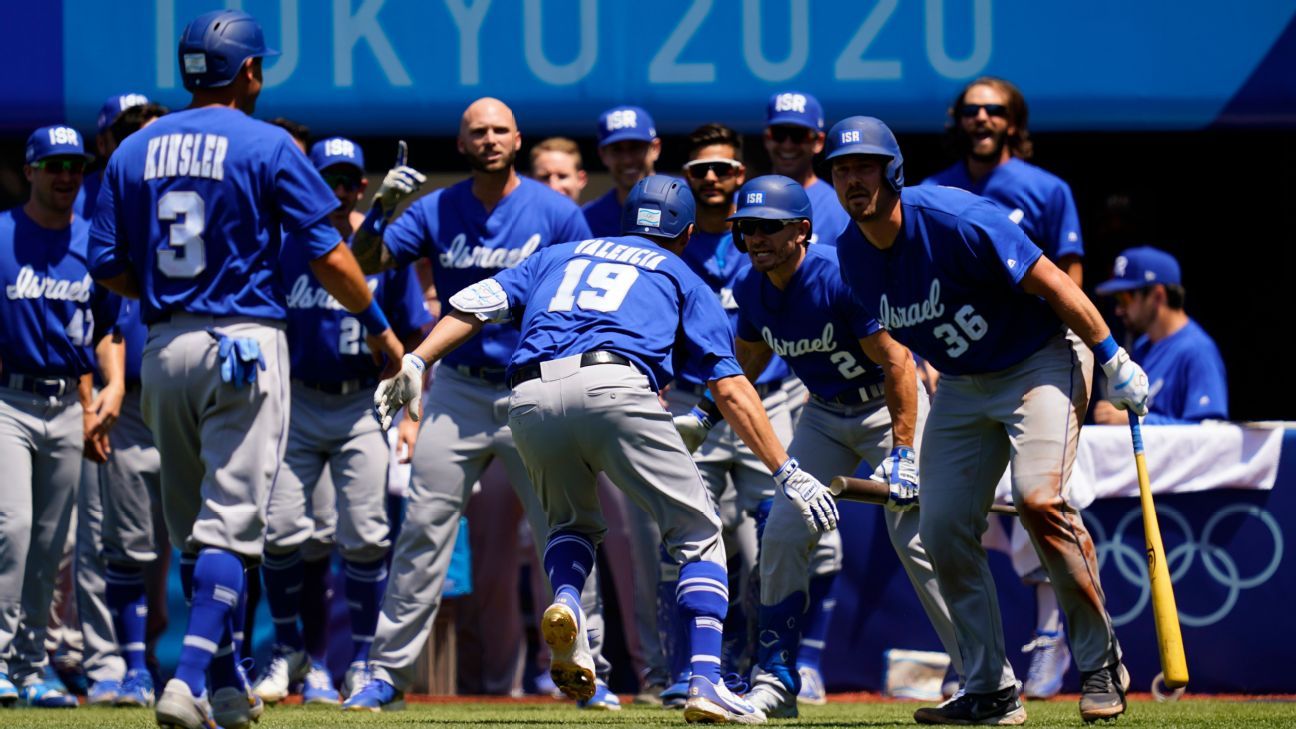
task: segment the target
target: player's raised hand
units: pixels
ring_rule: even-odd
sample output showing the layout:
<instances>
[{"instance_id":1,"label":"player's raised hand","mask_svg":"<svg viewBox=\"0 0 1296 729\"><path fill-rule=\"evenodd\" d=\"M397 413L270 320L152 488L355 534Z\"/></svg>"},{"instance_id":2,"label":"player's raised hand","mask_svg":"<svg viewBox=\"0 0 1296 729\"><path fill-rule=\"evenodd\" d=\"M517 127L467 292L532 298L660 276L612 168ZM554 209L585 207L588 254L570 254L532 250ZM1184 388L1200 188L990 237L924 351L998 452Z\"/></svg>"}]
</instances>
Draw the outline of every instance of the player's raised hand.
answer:
<instances>
[{"instance_id":1,"label":"player's raised hand","mask_svg":"<svg viewBox=\"0 0 1296 729\"><path fill-rule=\"evenodd\" d=\"M918 505L919 481L915 450L907 446L897 446L892 450L890 455L879 464L873 475L873 479L889 485L889 495L885 505L890 510L900 512L909 510Z\"/></svg>"},{"instance_id":2,"label":"player's raised hand","mask_svg":"<svg viewBox=\"0 0 1296 729\"><path fill-rule=\"evenodd\" d=\"M382 428L386 431L390 426L394 415L403 407L408 406L407 414L414 421L421 420L421 401L425 363L421 358L413 354L406 354L401 360L401 368L395 376L380 381L374 396L374 406Z\"/></svg>"},{"instance_id":3,"label":"player's raised hand","mask_svg":"<svg viewBox=\"0 0 1296 729\"><path fill-rule=\"evenodd\" d=\"M794 458L789 458L772 476L786 498L790 499L799 509L808 527L813 531L821 533L837 529L838 513L834 498L826 487L811 475L800 469L798 461Z\"/></svg>"},{"instance_id":4,"label":"player's raised hand","mask_svg":"<svg viewBox=\"0 0 1296 729\"><path fill-rule=\"evenodd\" d=\"M1106 386L1106 397L1117 409L1128 410L1140 417L1148 413L1147 403L1149 398L1149 382L1146 374L1140 366L1132 361L1124 348L1118 348L1115 355L1106 362L1101 364L1107 379Z\"/></svg>"},{"instance_id":5,"label":"player's raised hand","mask_svg":"<svg viewBox=\"0 0 1296 729\"><path fill-rule=\"evenodd\" d=\"M415 193L426 180L426 176L406 164L407 156L407 146L405 141L401 140L398 144L398 152L395 165L385 176L377 193L377 200L385 214L389 216L393 213L402 200Z\"/></svg>"}]
</instances>

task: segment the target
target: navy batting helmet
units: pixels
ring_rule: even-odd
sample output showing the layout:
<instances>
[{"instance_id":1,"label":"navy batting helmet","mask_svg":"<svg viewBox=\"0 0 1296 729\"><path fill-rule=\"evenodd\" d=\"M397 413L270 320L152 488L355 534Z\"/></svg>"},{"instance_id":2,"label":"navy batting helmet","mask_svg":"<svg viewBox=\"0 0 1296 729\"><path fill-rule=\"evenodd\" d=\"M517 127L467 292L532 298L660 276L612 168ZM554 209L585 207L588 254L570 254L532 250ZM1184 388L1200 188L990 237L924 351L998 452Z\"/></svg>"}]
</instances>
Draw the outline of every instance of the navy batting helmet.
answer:
<instances>
[{"instance_id":1,"label":"navy batting helmet","mask_svg":"<svg viewBox=\"0 0 1296 729\"><path fill-rule=\"evenodd\" d=\"M904 185L903 157L895 137L891 130L880 119L864 116L851 116L840 121L832 127L827 136L825 159L830 160L839 156L858 154L888 157L890 161L886 167L886 177L891 188L898 192Z\"/></svg>"},{"instance_id":2,"label":"navy batting helmet","mask_svg":"<svg viewBox=\"0 0 1296 729\"><path fill-rule=\"evenodd\" d=\"M735 221L744 219L789 220L812 220L812 210L810 201L803 187L792 179L781 175L767 175L752 179L743 185L737 193L737 210L726 220ZM747 252L746 244L735 225L733 239L736 247L743 253Z\"/></svg>"},{"instance_id":3,"label":"navy batting helmet","mask_svg":"<svg viewBox=\"0 0 1296 729\"><path fill-rule=\"evenodd\" d=\"M622 215L622 228L624 233L674 238L685 232L695 219L695 203L690 187L680 179L664 175L651 175L639 181L627 196Z\"/></svg>"},{"instance_id":4,"label":"navy batting helmet","mask_svg":"<svg viewBox=\"0 0 1296 729\"><path fill-rule=\"evenodd\" d=\"M178 55L185 89L192 90L222 87L231 83L248 58L277 56L279 52L266 47L262 28L251 15L238 10L218 10L200 15L186 26L178 46Z\"/></svg>"}]
</instances>

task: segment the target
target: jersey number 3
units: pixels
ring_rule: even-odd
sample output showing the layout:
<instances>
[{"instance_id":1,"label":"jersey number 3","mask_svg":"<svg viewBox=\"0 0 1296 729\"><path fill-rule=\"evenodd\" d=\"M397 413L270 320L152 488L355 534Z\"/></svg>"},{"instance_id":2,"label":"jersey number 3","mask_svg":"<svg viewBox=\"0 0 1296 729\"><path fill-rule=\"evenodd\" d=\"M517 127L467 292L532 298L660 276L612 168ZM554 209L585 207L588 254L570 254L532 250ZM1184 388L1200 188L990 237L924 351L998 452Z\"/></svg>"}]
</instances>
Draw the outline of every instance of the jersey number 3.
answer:
<instances>
[{"instance_id":1,"label":"jersey number 3","mask_svg":"<svg viewBox=\"0 0 1296 729\"><path fill-rule=\"evenodd\" d=\"M599 263L590 268L591 261L587 259L575 259L568 263L558 290L549 303L548 311L570 311L574 305L582 309L609 312L619 310L629 290L639 276L638 268L630 265L613 263ZM582 291L578 297L575 293L582 280L591 290Z\"/></svg>"},{"instance_id":2,"label":"jersey number 3","mask_svg":"<svg viewBox=\"0 0 1296 729\"><path fill-rule=\"evenodd\" d=\"M168 242L157 251L157 263L159 271L170 278L194 278L205 270L205 245L201 236L205 229L205 202L195 191L171 191L163 195L158 202L158 219L163 222L174 221L183 216L183 221L170 224Z\"/></svg>"}]
</instances>

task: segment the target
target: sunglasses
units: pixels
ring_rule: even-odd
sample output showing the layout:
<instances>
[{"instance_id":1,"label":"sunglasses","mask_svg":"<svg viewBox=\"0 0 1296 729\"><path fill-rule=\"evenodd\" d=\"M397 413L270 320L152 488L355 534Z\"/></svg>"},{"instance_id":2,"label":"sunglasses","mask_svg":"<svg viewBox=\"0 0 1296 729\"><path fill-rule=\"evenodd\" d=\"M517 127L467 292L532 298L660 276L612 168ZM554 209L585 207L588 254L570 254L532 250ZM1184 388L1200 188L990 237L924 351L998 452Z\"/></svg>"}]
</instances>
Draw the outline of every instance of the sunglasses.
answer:
<instances>
[{"instance_id":1,"label":"sunglasses","mask_svg":"<svg viewBox=\"0 0 1296 729\"><path fill-rule=\"evenodd\" d=\"M774 235L782 230L788 225L799 221L794 220L774 219L743 219L733 222L738 234L745 236L760 234L766 236Z\"/></svg>"},{"instance_id":2,"label":"sunglasses","mask_svg":"<svg viewBox=\"0 0 1296 729\"><path fill-rule=\"evenodd\" d=\"M742 164L736 160L720 159L712 159L710 160L695 160L685 164L683 168L686 174L691 178L697 180L704 180L709 173L714 173L717 179L721 180L729 178L737 174Z\"/></svg>"},{"instance_id":3,"label":"sunglasses","mask_svg":"<svg viewBox=\"0 0 1296 729\"><path fill-rule=\"evenodd\" d=\"M1002 104L965 104L960 107L959 112L962 117L967 118L975 118L979 114L981 110L985 110L986 114L991 117L1008 118L1008 110L1006 106Z\"/></svg>"},{"instance_id":4,"label":"sunglasses","mask_svg":"<svg viewBox=\"0 0 1296 729\"><path fill-rule=\"evenodd\" d=\"M66 171L75 174L79 174L84 172L86 165L86 160L79 158L64 158L60 159L45 159L32 163L32 167L45 170L55 174L62 171Z\"/></svg>"},{"instance_id":5,"label":"sunglasses","mask_svg":"<svg viewBox=\"0 0 1296 729\"><path fill-rule=\"evenodd\" d=\"M332 173L323 175L323 179L330 189L336 189L339 185L349 192L354 191L360 187L362 178L358 175L346 173Z\"/></svg>"},{"instance_id":6,"label":"sunglasses","mask_svg":"<svg viewBox=\"0 0 1296 729\"><path fill-rule=\"evenodd\" d=\"M790 139L793 143L800 144L804 143L815 133L810 129L805 127L795 126L780 126L769 127L770 136L775 143L781 143Z\"/></svg>"}]
</instances>

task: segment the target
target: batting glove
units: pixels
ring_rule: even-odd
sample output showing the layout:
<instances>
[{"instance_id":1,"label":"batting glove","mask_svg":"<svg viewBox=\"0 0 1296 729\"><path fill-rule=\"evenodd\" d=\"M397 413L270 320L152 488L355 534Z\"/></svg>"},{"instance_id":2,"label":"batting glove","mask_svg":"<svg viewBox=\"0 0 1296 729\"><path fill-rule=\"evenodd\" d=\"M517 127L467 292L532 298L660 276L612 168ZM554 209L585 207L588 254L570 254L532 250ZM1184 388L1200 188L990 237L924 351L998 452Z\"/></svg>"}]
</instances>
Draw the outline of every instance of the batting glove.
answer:
<instances>
[{"instance_id":1,"label":"batting glove","mask_svg":"<svg viewBox=\"0 0 1296 729\"><path fill-rule=\"evenodd\" d=\"M689 453L695 452L707 438L711 430L723 419L723 415L711 401L703 400L693 407L689 413L674 418L674 425L680 434Z\"/></svg>"},{"instance_id":2,"label":"batting glove","mask_svg":"<svg viewBox=\"0 0 1296 729\"><path fill-rule=\"evenodd\" d=\"M207 331L218 343L218 360L220 364L220 373L222 381L233 385L236 389L256 381L258 370L266 370L266 363L257 341L249 338L232 338L209 327Z\"/></svg>"},{"instance_id":3,"label":"batting glove","mask_svg":"<svg viewBox=\"0 0 1296 729\"><path fill-rule=\"evenodd\" d=\"M891 454L874 470L873 479L889 485L889 495L885 505L891 511L904 512L918 505L919 481L915 450L907 446L899 446L892 449Z\"/></svg>"},{"instance_id":4,"label":"batting glove","mask_svg":"<svg viewBox=\"0 0 1296 729\"><path fill-rule=\"evenodd\" d=\"M792 501L801 513L806 524L813 532L822 533L836 529L838 521L838 512L835 501L827 488L811 475L801 470L798 461L794 458L789 458L775 473L773 477L785 497Z\"/></svg>"},{"instance_id":5,"label":"batting glove","mask_svg":"<svg viewBox=\"0 0 1296 729\"><path fill-rule=\"evenodd\" d=\"M1115 355L1101 365L1106 376L1106 398L1118 409L1127 409L1139 417L1148 413L1147 403L1149 398L1149 384L1147 376L1142 368L1131 360L1127 352L1122 348L1117 348Z\"/></svg>"},{"instance_id":6,"label":"batting glove","mask_svg":"<svg viewBox=\"0 0 1296 729\"><path fill-rule=\"evenodd\" d=\"M394 415L403 407L408 406L408 414L415 421L421 420L422 392L425 362L415 354L409 353L402 358L400 371L393 377L380 381L374 396L374 407L382 428L386 431L390 426Z\"/></svg>"},{"instance_id":7,"label":"batting glove","mask_svg":"<svg viewBox=\"0 0 1296 729\"><path fill-rule=\"evenodd\" d=\"M394 212L402 200L415 193L426 180L426 176L411 167L404 165L399 165L388 172L380 185L376 198L385 214L389 216Z\"/></svg>"}]
</instances>

